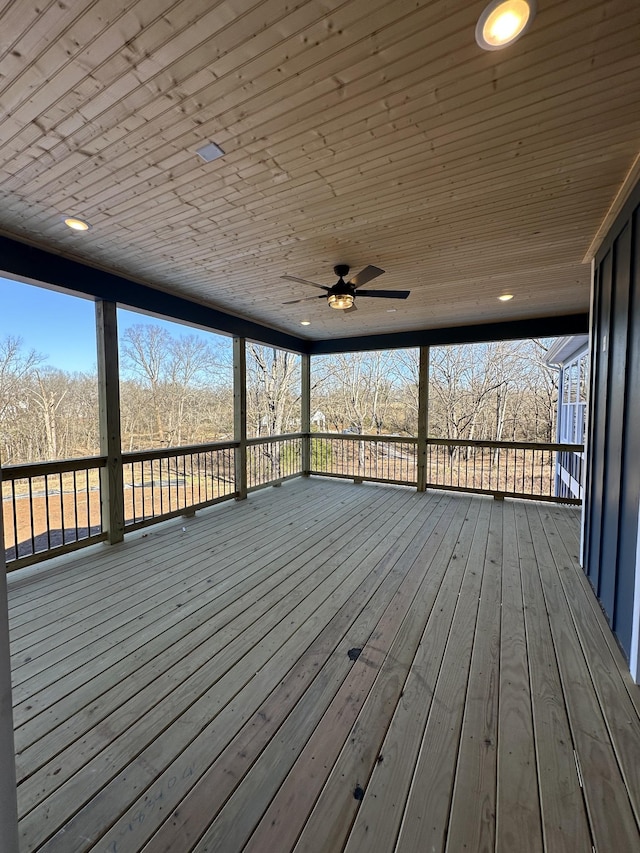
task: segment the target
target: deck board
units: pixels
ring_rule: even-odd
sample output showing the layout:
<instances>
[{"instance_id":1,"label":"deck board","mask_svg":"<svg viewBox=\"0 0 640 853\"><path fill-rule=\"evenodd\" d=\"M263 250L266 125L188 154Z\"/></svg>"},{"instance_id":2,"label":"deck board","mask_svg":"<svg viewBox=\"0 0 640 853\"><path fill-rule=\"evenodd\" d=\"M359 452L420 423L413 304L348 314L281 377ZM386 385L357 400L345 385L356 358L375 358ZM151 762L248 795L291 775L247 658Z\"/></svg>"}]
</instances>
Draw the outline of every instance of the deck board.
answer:
<instances>
[{"instance_id":1,"label":"deck board","mask_svg":"<svg viewBox=\"0 0 640 853\"><path fill-rule=\"evenodd\" d=\"M271 597L252 598L251 604L202 649L195 662L192 655L180 668L179 681L164 702L156 703L152 697L135 697L135 711L124 710L126 726L119 737L98 752L60 788L43 801L40 811L51 821L52 810L64 811L70 793L75 803L88 802L68 828L48 844L51 850L68 850L77 837L91 839L110 824L110 812L103 807L104 800L124 806L128 798L150 783L166 759L166 753L185 745L198 733L209 717L227 708L240 689L250 688L254 691L253 677L264 667L263 678L278 679L283 661L296 657L299 638L291 640L297 630L311 632L335 609L335 601L326 599L346 581L357 582L356 567L348 559L357 548L362 554L387 532L390 522L374 527L374 521L361 525L357 535L346 537L336 528L324 541L325 547L333 536L337 541L333 560L326 560L326 550L317 548L310 560L306 539L299 547L300 554L286 568L298 568ZM34 813L28 849L34 849L46 827L39 813ZM323 608L321 617L315 613L320 604ZM109 735L113 727L103 725ZM76 747L69 759L78 756ZM237 708L231 717L238 719Z\"/></svg>"},{"instance_id":2,"label":"deck board","mask_svg":"<svg viewBox=\"0 0 640 853\"><path fill-rule=\"evenodd\" d=\"M14 698L19 723L25 722L60 698L66 698L64 692L71 682L74 704L81 708L84 698L81 688L86 684L90 696L94 691L96 681L104 671L107 683L112 681L113 667L122 664L118 671L125 675L131 665L126 655L134 655L137 663L148 660L166 650L173 649L175 643L200 628L207 634L211 632L210 619L220 613L228 620L244 603L247 608L254 602L256 595L262 595L277 582L282 582L305 563L304 555L312 545L317 551L323 547L323 529L305 540L306 551L298 555L297 562L288 558L291 552L285 548L279 549L277 545L252 553L250 561L246 559L252 552L244 552L238 560L235 555L224 563L224 555L216 553L210 564L203 562L197 549L194 557L207 592L196 595L184 590L173 600L169 615L158 615L151 609L147 624L134 617L119 635L108 635L106 648L112 652L110 657L105 656L105 648L94 644L76 669L62 682L47 687L46 682L24 687L19 683ZM164 563L165 571L174 574L175 559L168 553ZM60 671L52 670L49 676L55 680ZM72 669L66 657L61 660L67 669ZM351 518L347 513L342 522L348 526ZM244 571L238 571L244 561L246 565ZM96 657L101 671L96 672ZM326 521L332 522L331 514ZM182 553L180 563L185 559Z\"/></svg>"},{"instance_id":3,"label":"deck board","mask_svg":"<svg viewBox=\"0 0 640 853\"><path fill-rule=\"evenodd\" d=\"M475 529L471 531L471 541L458 543L451 560L454 572L462 564L463 577L442 662L434 690L434 695L421 744L397 844L398 849L423 850L445 850L446 841L468 679L471 653L475 632L489 526L491 502L482 500Z\"/></svg>"},{"instance_id":4,"label":"deck board","mask_svg":"<svg viewBox=\"0 0 640 853\"><path fill-rule=\"evenodd\" d=\"M605 721L575 629L571 622L571 613L560 582L551 544L558 537L553 528L544 526L537 506L533 505L527 510L546 607L550 618L551 632L566 704L572 742L583 783L583 795L588 816L591 837L596 850L619 850L632 849L637 840L637 827L629 798L616 796L621 787L620 771L606 727Z\"/></svg>"},{"instance_id":5,"label":"deck board","mask_svg":"<svg viewBox=\"0 0 640 853\"><path fill-rule=\"evenodd\" d=\"M447 837L447 849L452 851L465 850L493 850L495 846L495 821L496 807L499 679L502 583L502 509L494 500L492 507L480 594L466 698Z\"/></svg>"},{"instance_id":6,"label":"deck board","mask_svg":"<svg viewBox=\"0 0 640 853\"><path fill-rule=\"evenodd\" d=\"M640 850L640 697L577 561L579 515L576 509L441 492L420 494L408 488L302 478L263 492L128 536L123 545L95 547L9 577L13 653L21 850L66 853L289 851L400 853L471 850Z\"/></svg>"},{"instance_id":7,"label":"deck board","mask_svg":"<svg viewBox=\"0 0 640 853\"><path fill-rule=\"evenodd\" d=\"M505 502L503 512L502 590L498 744L496 834L496 850L519 850L523 853L535 853L543 848L540 804L536 763L536 750L533 726L528 653L525 625L522 586L513 502Z\"/></svg>"},{"instance_id":8,"label":"deck board","mask_svg":"<svg viewBox=\"0 0 640 853\"><path fill-rule=\"evenodd\" d=\"M587 816L575 760L565 698L562 687L541 580L538 571L532 533L529 526L526 505L516 506L516 528L518 536L527 642L529 653L529 666L540 800L544 842L547 849L561 851L589 850L592 846Z\"/></svg>"},{"instance_id":9,"label":"deck board","mask_svg":"<svg viewBox=\"0 0 640 853\"><path fill-rule=\"evenodd\" d=\"M581 665L587 669L581 674L585 684L589 679L594 692L586 700L591 703L598 702L598 708L594 710L595 720L588 720L592 729L594 722L605 725L607 734L600 730L600 743L612 747L627 789L636 821L640 821L640 740L633 722L638 712L639 689L633 683L619 649L605 622L603 614L586 583L586 578L570 569L570 559L562 540L563 529L557 515L546 512L544 528L547 536L552 538L553 546L550 550L557 570L564 596L563 604L567 619L571 620L575 633L570 632L571 641L579 643L582 656ZM594 625L593 614L601 618L600 624ZM626 803L622 802L615 805L626 807Z\"/></svg>"}]
</instances>

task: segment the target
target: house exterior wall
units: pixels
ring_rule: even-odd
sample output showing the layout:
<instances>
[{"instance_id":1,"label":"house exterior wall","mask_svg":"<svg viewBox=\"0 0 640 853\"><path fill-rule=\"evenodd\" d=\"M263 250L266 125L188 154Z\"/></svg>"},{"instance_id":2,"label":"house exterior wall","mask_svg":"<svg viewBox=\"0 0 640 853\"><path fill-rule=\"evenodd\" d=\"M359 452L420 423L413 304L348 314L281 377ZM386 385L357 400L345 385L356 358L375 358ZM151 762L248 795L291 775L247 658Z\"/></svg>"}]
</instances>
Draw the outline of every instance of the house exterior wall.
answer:
<instances>
[{"instance_id":1,"label":"house exterior wall","mask_svg":"<svg viewBox=\"0 0 640 853\"><path fill-rule=\"evenodd\" d=\"M639 516L640 504L640 184L625 206L608 235L596 258L594 269L593 311L591 321L591 385L588 469L585 496L584 564L586 572L600 600L612 628L629 660L635 679L640 681L638 645L640 614Z\"/></svg>"},{"instance_id":2,"label":"house exterior wall","mask_svg":"<svg viewBox=\"0 0 640 853\"><path fill-rule=\"evenodd\" d=\"M556 439L560 443L585 444L587 407L589 376L589 340L587 335L578 335L558 339L550 348L545 358L546 364L559 370ZM565 451L556 455L554 494L559 497L584 499L584 467L585 452L577 453Z\"/></svg>"}]
</instances>

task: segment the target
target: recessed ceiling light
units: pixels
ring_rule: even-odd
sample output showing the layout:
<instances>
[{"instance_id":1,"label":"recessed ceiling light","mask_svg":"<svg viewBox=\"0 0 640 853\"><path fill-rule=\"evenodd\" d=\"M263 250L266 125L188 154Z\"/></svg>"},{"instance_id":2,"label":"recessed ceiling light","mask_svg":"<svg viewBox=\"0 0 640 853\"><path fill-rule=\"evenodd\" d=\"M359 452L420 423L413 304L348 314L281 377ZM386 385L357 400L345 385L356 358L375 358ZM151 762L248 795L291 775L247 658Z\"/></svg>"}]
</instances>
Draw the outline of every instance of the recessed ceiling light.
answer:
<instances>
[{"instance_id":1,"label":"recessed ceiling light","mask_svg":"<svg viewBox=\"0 0 640 853\"><path fill-rule=\"evenodd\" d=\"M90 224L85 221L78 218L72 217L64 217L64 223L71 229L77 231L86 231L91 228Z\"/></svg>"},{"instance_id":2,"label":"recessed ceiling light","mask_svg":"<svg viewBox=\"0 0 640 853\"><path fill-rule=\"evenodd\" d=\"M498 297L499 300L504 302L509 301L513 298L513 294L503 294Z\"/></svg>"},{"instance_id":3,"label":"recessed ceiling light","mask_svg":"<svg viewBox=\"0 0 640 853\"><path fill-rule=\"evenodd\" d=\"M208 163L224 155L225 152L216 144L211 142L197 149L196 150L196 154L203 160Z\"/></svg>"},{"instance_id":4,"label":"recessed ceiling light","mask_svg":"<svg viewBox=\"0 0 640 853\"><path fill-rule=\"evenodd\" d=\"M301 325L305 326L309 326L311 324L310 321L306 320L302 320L304 321L301 321Z\"/></svg>"},{"instance_id":5,"label":"recessed ceiling light","mask_svg":"<svg viewBox=\"0 0 640 853\"><path fill-rule=\"evenodd\" d=\"M523 35L530 27L536 13L536 0L492 0L482 13L477 23L475 34L478 45L485 50L499 50L513 43Z\"/></svg>"},{"instance_id":6,"label":"recessed ceiling light","mask_svg":"<svg viewBox=\"0 0 640 853\"><path fill-rule=\"evenodd\" d=\"M394 313L398 310L394 308L390 308L392 309L387 309L387 313Z\"/></svg>"}]
</instances>

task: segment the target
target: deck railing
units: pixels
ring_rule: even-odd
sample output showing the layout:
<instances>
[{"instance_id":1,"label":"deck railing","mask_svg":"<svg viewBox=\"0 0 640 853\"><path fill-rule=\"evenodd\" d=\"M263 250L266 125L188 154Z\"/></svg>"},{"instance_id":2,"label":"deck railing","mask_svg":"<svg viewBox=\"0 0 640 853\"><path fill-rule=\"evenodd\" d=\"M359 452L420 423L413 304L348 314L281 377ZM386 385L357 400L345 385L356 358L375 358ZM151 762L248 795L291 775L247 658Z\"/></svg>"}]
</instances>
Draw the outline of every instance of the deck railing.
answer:
<instances>
[{"instance_id":1,"label":"deck railing","mask_svg":"<svg viewBox=\"0 0 640 853\"><path fill-rule=\"evenodd\" d=\"M107 461L105 457L88 458L22 465L10 465L2 467L2 491L6 556L9 568L18 568L107 538L108 520L102 518L102 475ZM418 482L419 452L418 438L328 433L294 434L247 439L246 446L247 491L255 490L306 473L333 477L416 486ZM124 529L128 532L177 515L190 515L197 510L237 496L236 473L237 454L241 452L239 442L226 442L123 454ZM578 499L556 494L556 466L570 455L582 459L582 445L453 440L428 438L423 458L426 487L484 493L499 497L519 497L579 504ZM309 471L302 471L306 440Z\"/></svg>"},{"instance_id":2,"label":"deck railing","mask_svg":"<svg viewBox=\"0 0 640 853\"><path fill-rule=\"evenodd\" d=\"M179 515L192 514L197 510L234 496L236 491L235 480L235 442L227 442L129 453L123 454L123 469L125 530L132 530Z\"/></svg>"},{"instance_id":3,"label":"deck railing","mask_svg":"<svg viewBox=\"0 0 640 853\"><path fill-rule=\"evenodd\" d=\"M90 457L54 462L2 466L2 492L5 548L7 562L13 568L29 565L49 556L54 556L106 539L106 534L103 528L100 472L106 462L105 457Z\"/></svg>"},{"instance_id":4,"label":"deck railing","mask_svg":"<svg viewBox=\"0 0 640 853\"><path fill-rule=\"evenodd\" d=\"M102 517L102 477L107 460L104 456L61 461L2 466L2 494L5 550L8 568L15 569L106 539L108 521ZM197 510L235 496L235 455L238 442L226 442L123 454L124 526L127 532L179 515L190 515Z\"/></svg>"},{"instance_id":5,"label":"deck railing","mask_svg":"<svg viewBox=\"0 0 640 853\"><path fill-rule=\"evenodd\" d=\"M247 440L247 491L255 490L262 487L283 481L302 474L302 445L304 436L301 432L276 436L252 438Z\"/></svg>"},{"instance_id":6,"label":"deck railing","mask_svg":"<svg viewBox=\"0 0 640 853\"><path fill-rule=\"evenodd\" d=\"M569 444L493 441L472 441L429 438L427 446L427 487L491 494L497 497L513 497L569 503L580 503L580 501L555 494L556 459L565 452L582 452L582 446Z\"/></svg>"},{"instance_id":7,"label":"deck railing","mask_svg":"<svg viewBox=\"0 0 640 853\"><path fill-rule=\"evenodd\" d=\"M417 485L417 439L392 436L374 436L347 434L323 434L313 433L311 437L311 473L334 477L411 485Z\"/></svg>"},{"instance_id":8,"label":"deck railing","mask_svg":"<svg viewBox=\"0 0 640 853\"><path fill-rule=\"evenodd\" d=\"M501 497L531 498L569 503L580 503L576 500L554 494L554 488L557 454L582 452L582 445L548 443L477 441L428 438L426 450L426 487L431 488L483 493ZM416 438L315 433L311 435L311 474L351 479L416 485L418 474L418 442Z\"/></svg>"}]
</instances>

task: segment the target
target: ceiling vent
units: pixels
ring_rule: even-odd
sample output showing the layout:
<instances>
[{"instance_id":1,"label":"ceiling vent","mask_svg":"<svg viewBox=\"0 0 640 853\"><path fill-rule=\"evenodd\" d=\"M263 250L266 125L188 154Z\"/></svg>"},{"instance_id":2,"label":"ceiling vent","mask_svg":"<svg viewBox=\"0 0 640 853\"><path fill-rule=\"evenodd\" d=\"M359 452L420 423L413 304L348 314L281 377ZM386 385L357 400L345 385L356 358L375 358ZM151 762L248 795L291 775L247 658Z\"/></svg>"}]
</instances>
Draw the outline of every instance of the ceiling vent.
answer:
<instances>
[{"instance_id":1,"label":"ceiling vent","mask_svg":"<svg viewBox=\"0 0 640 853\"><path fill-rule=\"evenodd\" d=\"M196 154L205 162L210 162L224 155L225 152L219 146L212 141L196 150Z\"/></svg>"}]
</instances>

